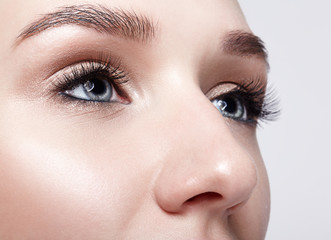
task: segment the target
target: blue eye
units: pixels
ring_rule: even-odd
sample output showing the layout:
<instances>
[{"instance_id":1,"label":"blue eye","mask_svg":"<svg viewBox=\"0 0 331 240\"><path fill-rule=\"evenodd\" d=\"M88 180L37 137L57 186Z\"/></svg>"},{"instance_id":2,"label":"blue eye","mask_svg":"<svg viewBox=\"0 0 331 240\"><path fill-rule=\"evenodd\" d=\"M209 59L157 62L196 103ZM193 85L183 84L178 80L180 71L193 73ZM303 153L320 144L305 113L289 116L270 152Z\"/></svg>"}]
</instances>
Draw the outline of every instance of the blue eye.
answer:
<instances>
[{"instance_id":1,"label":"blue eye","mask_svg":"<svg viewBox=\"0 0 331 240\"><path fill-rule=\"evenodd\" d=\"M71 89L69 90L64 91L64 95L65 94L72 97L83 100L91 101L110 102L116 93L112 85L105 79L100 78L102 77L95 76L94 79L90 79L83 83L78 84Z\"/></svg>"},{"instance_id":2,"label":"blue eye","mask_svg":"<svg viewBox=\"0 0 331 240\"><path fill-rule=\"evenodd\" d=\"M235 96L223 96L225 97L220 97L213 100L212 102L216 108L220 111L223 116L229 118L236 120L243 121L248 121L247 113L246 108L239 98Z\"/></svg>"},{"instance_id":3,"label":"blue eye","mask_svg":"<svg viewBox=\"0 0 331 240\"><path fill-rule=\"evenodd\" d=\"M121 70L119 64L111 63L110 59L102 60L91 60L70 66L63 71L54 83L55 87L53 91L65 97L64 99L73 101L78 100L83 100L79 103L87 102L85 103L98 102L114 102L126 104L130 102L125 90L120 85L128 82L128 79L124 71Z\"/></svg>"},{"instance_id":4,"label":"blue eye","mask_svg":"<svg viewBox=\"0 0 331 240\"><path fill-rule=\"evenodd\" d=\"M214 105L224 117L232 119L252 126L256 126L262 121L271 121L277 119L279 114L278 103L277 98L274 98L274 94L272 91L266 94L266 82L258 79L240 83L232 83L236 86L228 91L219 91L222 93L216 97L212 98L211 101ZM219 87L223 85L224 84L220 84Z\"/></svg>"}]
</instances>

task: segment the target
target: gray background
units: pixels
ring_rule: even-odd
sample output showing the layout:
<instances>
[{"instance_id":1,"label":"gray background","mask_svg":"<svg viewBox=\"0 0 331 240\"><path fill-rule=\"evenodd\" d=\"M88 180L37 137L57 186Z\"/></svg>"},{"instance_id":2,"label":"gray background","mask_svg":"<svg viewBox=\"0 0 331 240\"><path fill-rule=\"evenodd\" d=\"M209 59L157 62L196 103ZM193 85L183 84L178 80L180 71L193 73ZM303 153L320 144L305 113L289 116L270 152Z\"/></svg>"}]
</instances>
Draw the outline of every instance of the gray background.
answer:
<instances>
[{"instance_id":1,"label":"gray background","mask_svg":"<svg viewBox=\"0 0 331 240\"><path fill-rule=\"evenodd\" d=\"M272 1L264 0L238 0L253 31L264 40L269 51L269 57L271 68L269 80L276 88L281 100L282 113L280 119L276 122L266 125L258 130L258 136L261 148L268 170L271 184L272 198L272 208L267 240L300 240L331 239L331 159L330 155L331 145L331 116L330 112L331 108L331 1L325 0L276 0Z\"/></svg>"}]
</instances>

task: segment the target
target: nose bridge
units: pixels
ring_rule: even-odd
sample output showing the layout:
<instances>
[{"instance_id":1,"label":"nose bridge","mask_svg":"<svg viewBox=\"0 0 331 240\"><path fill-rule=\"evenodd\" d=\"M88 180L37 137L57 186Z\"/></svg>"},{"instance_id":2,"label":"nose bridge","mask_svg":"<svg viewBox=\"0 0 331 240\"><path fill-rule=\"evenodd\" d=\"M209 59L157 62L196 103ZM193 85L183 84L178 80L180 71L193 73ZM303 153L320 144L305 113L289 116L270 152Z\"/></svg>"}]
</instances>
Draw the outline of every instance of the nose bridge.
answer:
<instances>
[{"instance_id":1,"label":"nose bridge","mask_svg":"<svg viewBox=\"0 0 331 240\"><path fill-rule=\"evenodd\" d=\"M193 198L198 203L202 199L217 200L217 206L221 209L226 210L248 199L256 183L256 171L254 163L250 156L236 140L227 125L225 120L208 99L204 96L202 91L196 91L183 98L181 102L176 104L176 110L174 115L169 114L173 133L173 137L169 144L169 151L166 156L156 182L155 191L156 200L162 209L169 212L176 212L184 208L187 203L191 204Z\"/></svg>"}]
</instances>

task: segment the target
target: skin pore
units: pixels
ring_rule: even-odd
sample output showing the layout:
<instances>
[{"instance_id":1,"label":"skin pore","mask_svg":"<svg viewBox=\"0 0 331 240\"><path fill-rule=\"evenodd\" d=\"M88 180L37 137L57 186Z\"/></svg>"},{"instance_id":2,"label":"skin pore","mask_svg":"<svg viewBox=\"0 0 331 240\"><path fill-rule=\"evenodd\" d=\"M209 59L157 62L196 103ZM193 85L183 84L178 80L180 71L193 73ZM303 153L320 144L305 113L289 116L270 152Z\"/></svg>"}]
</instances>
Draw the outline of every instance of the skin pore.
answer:
<instances>
[{"instance_id":1,"label":"skin pore","mask_svg":"<svg viewBox=\"0 0 331 240\"><path fill-rule=\"evenodd\" d=\"M36 0L2 0L0 6L0 141L0 239L194 239L198 240L221 239L264 240L269 218L269 186L266 172L255 135L257 119L271 113L262 105L266 86L268 65L262 43L250 30L236 0L176 1L134 0L94 1L58 0L54 1ZM230 111L231 104L236 106L239 118Z\"/></svg>"}]
</instances>

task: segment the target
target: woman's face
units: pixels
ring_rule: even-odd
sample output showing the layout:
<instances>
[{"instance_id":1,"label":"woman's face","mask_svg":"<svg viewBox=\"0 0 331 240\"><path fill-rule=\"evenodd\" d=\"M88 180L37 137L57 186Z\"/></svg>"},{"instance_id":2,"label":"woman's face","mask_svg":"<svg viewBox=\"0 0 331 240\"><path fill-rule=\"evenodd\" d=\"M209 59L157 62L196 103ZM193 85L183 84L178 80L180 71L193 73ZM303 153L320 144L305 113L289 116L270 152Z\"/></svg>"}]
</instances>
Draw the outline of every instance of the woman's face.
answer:
<instances>
[{"instance_id":1,"label":"woman's face","mask_svg":"<svg viewBox=\"0 0 331 240\"><path fill-rule=\"evenodd\" d=\"M256 122L266 111L262 109L267 68L264 50L259 39L252 35L236 1L230 0L180 0L157 1L153 0L93 0L89 1L65 0L48 1L42 0L1 0L0 7L0 230L0 239L212 239L240 239L251 240L264 239L269 216L269 191L266 173L255 136Z\"/></svg>"}]
</instances>

